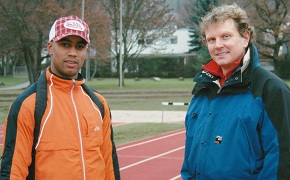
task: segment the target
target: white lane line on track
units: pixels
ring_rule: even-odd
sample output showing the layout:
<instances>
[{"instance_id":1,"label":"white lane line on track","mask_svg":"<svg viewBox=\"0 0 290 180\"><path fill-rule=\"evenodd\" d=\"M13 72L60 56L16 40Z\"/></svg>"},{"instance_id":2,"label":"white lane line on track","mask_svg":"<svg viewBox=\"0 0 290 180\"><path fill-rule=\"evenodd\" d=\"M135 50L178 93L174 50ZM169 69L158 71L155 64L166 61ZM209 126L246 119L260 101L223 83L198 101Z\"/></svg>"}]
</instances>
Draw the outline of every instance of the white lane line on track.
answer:
<instances>
[{"instance_id":1,"label":"white lane line on track","mask_svg":"<svg viewBox=\"0 0 290 180\"><path fill-rule=\"evenodd\" d=\"M179 176L176 176L168 180L176 180L182 177L180 176L182 175L177 175Z\"/></svg>"},{"instance_id":2,"label":"white lane line on track","mask_svg":"<svg viewBox=\"0 0 290 180\"><path fill-rule=\"evenodd\" d=\"M136 158L148 158L153 156L138 156L124 155L118 155L118 157L125 158L135 159ZM184 159L180 157L176 158L178 157L160 157L160 159L165 159L178 160L182 160Z\"/></svg>"},{"instance_id":3,"label":"white lane line on track","mask_svg":"<svg viewBox=\"0 0 290 180\"><path fill-rule=\"evenodd\" d=\"M0 135L0 139L2 139L4 135ZM0 147L4 146L2 145L4 144L0 144ZM0 131L0 132L4 132L2 131Z\"/></svg>"},{"instance_id":4,"label":"white lane line on track","mask_svg":"<svg viewBox=\"0 0 290 180\"><path fill-rule=\"evenodd\" d=\"M138 165L151 160L171 153L182 149L185 147L183 146L178 148L177 148L170 151L168 151L164 153L154 156L151 157L135 163L129 165L124 167L120 168L120 171L134 166Z\"/></svg>"},{"instance_id":5,"label":"white lane line on track","mask_svg":"<svg viewBox=\"0 0 290 180\"><path fill-rule=\"evenodd\" d=\"M126 149L137 146L141 145L155 141L166 138L176 135L181 134L186 132L184 131L180 131L182 132L179 132L172 134L164 136L150 140L143 142L127 146L119 148L117 148L117 152L118 151Z\"/></svg>"}]
</instances>

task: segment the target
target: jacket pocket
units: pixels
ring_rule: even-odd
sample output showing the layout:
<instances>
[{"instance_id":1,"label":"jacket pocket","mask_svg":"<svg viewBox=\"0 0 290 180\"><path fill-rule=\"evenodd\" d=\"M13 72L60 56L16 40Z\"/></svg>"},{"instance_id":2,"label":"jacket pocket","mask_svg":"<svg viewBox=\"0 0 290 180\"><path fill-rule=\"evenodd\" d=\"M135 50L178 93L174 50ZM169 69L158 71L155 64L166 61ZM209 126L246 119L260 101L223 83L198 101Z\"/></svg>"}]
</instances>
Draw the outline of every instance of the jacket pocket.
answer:
<instances>
[{"instance_id":1,"label":"jacket pocket","mask_svg":"<svg viewBox=\"0 0 290 180\"><path fill-rule=\"evenodd\" d=\"M102 145L103 143L103 123L101 117L96 113L86 113L82 115L83 117L82 134L85 139L94 145L95 145L95 142L98 145Z\"/></svg>"}]
</instances>

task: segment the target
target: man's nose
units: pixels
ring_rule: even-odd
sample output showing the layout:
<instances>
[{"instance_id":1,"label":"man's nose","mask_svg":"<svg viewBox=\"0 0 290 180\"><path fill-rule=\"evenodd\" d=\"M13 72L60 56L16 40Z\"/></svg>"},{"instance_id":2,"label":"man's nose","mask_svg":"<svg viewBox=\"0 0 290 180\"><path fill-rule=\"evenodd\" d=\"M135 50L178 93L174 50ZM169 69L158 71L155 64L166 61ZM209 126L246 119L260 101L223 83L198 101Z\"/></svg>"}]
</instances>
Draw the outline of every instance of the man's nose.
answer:
<instances>
[{"instance_id":1,"label":"man's nose","mask_svg":"<svg viewBox=\"0 0 290 180\"><path fill-rule=\"evenodd\" d=\"M218 38L217 40L216 38L215 46L216 48L220 48L224 46L224 44L222 40Z\"/></svg>"},{"instance_id":2,"label":"man's nose","mask_svg":"<svg viewBox=\"0 0 290 180\"><path fill-rule=\"evenodd\" d=\"M69 47L68 55L71 56L77 56L77 50L73 45L70 49Z\"/></svg>"}]
</instances>

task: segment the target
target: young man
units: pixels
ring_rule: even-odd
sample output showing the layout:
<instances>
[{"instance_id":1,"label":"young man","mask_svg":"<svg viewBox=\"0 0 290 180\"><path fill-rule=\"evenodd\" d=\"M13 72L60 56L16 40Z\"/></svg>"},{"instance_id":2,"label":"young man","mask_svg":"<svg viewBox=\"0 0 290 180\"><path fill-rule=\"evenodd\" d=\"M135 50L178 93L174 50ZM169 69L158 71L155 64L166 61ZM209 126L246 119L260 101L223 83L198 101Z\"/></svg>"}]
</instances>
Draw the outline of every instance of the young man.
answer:
<instances>
[{"instance_id":1,"label":"young man","mask_svg":"<svg viewBox=\"0 0 290 180\"><path fill-rule=\"evenodd\" d=\"M111 117L109 108L105 98L96 92L90 91L92 94L87 93L85 79L78 73L83 65L90 42L89 37L89 28L87 24L76 16L70 16L57 19L51 29L47 46L48 51L51 57L51 65L41 76L38 81L27 89L15 100L10 109L5 124L5 141L2 154L1 173L1 179L60 179L107 180L120 179L117 155L113 140L113 134L111 126ZM40 91L36 91L43 83L45 86L44 90L45 101L38 106L45 109L41 119L41 123L38 128L35 111L39 111L40 108L36 108L37 98L44 98L39 95ZM34 133L39 129L39 135L34 139ZM98 99L100 103L98 106L95 102L94 98Z\"/></svg>"},{"instance_id":2,"label":"young man","mask_svg":"<svg viewBox=\"0 0 290 180\"><path fill-rule=\"evenodd\" d=\"M202 19L201 28L202 35L212 58L193 79L196 83L192 91L193 97L187 112L185 124L186 128L186 137L184 161L181 171L182 179L290 179L290 89L281 79L259 66L257 50L253 44L254 30L250 23L245 11L233 3L233 5L223 5L215 8Z\"/></svg>"}]
</instances>

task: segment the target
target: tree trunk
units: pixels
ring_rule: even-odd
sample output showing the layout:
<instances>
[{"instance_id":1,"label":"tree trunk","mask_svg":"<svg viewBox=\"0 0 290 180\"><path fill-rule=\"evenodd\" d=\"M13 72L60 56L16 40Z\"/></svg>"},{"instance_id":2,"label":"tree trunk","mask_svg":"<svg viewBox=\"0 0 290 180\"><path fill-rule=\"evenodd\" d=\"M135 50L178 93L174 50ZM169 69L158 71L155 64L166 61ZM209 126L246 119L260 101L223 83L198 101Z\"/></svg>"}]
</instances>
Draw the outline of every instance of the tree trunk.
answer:
<instances>
[{"instance_id":1,"label":"tree trunk","mask_svg":"<svg viewBox=\"0 0 290 180\"><path fill-rule=\"evenodd\" d=\"M93 79L94 78L97 71L97 61L96 60L92 61L94 62L94 70L90 78L91 79Z\"/></svg>"}]
</instances>

